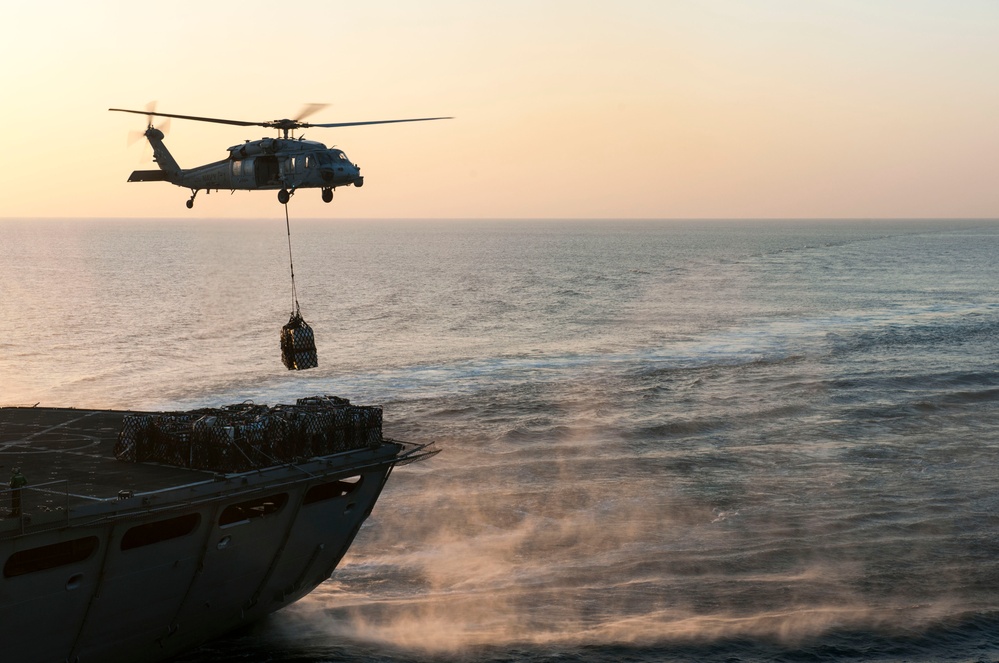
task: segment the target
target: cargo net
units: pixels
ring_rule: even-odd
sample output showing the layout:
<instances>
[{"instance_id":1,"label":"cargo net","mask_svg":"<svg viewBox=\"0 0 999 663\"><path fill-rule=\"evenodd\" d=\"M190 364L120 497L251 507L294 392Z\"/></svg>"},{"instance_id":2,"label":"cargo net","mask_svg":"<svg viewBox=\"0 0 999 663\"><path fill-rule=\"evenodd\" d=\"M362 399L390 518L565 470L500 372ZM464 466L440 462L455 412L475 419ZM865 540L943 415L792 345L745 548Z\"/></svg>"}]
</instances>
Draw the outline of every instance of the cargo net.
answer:
<instances>
[{"instance_id":1,"label":"cargo net","mask_svg":"<svg viewBox=\"0 0 999 663\"><path fill-rule=\"evenodd\" d=\"M128 462L153 462L188 468L226 473L235 473L358 449L378 447L382 442L382 411L380 407L351 405L348 400L332 396L316 396L299 399L295 405L266 406L249 403L181 412L125 415L115 448L116 459Z\"/></svg>"},{"instance_id":2,"label":"cargo net","mask_svg":"<svg viewBox=\"0 0 999 663\"><path fill-rule=\"evenodd\" d=\"M314 334L312 328L305 322L297 308L281 331L281 343L282 361L288 370L302 370L317 367L318 361Z\"/></svg>"}]
</instances>

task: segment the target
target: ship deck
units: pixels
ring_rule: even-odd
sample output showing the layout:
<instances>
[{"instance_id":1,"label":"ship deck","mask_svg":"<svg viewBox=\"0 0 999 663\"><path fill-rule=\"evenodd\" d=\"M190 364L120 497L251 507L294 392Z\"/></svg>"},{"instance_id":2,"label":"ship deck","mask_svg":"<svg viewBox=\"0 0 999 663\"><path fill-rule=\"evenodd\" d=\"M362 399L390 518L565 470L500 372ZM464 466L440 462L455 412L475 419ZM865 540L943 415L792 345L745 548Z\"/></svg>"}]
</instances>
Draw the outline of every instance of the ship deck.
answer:
<instances>
[{"instance_id":1,"label":"ship deck","mask_svg":"<svg viewBox=\"0 0 999 663\"><path fill-rule=\"evenodd\" d=\"M7 487L13 468L19 468L28 481L28 490L23 491L23 512L67 510L88 502L116 500L121 490L139 494L207 480L213 477L213 472L147 463L122 462L115 458L114 449L124 416L133 412L35 407L31 408L0 408L0 519L10 515L10 506Z\"/></svg>"}]
</instances>

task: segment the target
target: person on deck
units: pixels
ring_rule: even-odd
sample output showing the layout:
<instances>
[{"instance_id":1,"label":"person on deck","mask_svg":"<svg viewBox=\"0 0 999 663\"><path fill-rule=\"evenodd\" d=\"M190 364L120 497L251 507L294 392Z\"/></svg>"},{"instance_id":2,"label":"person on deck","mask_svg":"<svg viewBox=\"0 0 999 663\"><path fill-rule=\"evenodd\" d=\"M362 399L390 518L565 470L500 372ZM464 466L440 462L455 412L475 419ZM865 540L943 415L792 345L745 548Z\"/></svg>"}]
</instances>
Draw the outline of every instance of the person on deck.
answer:
<instances>
[{"instance_id":1,"label":"person on deck","mask_svg":"<svg viewBox=\"0 0 999 663\"><path fill-rule=\"evenodd\" d=\"M21 472L19 468L13 468L9 485L11 492L11 512L10 517L19 517L21 514L21 489L27 484L27 480Z\"/></svg>"}]
</instances>

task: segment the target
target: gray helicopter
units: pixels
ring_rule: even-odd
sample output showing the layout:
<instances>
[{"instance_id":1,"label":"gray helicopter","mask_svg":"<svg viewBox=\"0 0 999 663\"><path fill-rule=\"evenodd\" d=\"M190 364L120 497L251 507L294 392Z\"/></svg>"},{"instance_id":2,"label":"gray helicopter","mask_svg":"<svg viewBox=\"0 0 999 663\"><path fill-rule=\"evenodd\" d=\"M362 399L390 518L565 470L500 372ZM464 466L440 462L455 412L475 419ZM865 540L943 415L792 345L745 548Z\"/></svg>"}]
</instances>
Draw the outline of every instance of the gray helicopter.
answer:
<instances>
[{"instance_id":1,"label":"gray helicopter","mask_svg":"<svg viewBox=\"0 0 999 663\"><path fill-rule=\"evenodd\" d=\"M331 123L306 123L301 120L323 108L327 104L308 104L295 118L255 122L194 116L112 108L108 110L147 115L148 127L142 134L148 141L160 170L136 170L128 177L128 182L165 181L191 190L192 194L185 204L190 209L198 192L202 190L278 190L278 201L286 205L296 190L303 188L320 188L323 202L332 202L334 188L341 186L362 186L364 181L359 168L347 158L343 151L303 137L295 138L292 134L293 130L317 127L326 128L450 119L446 117ZM163 143L164 131L153 126L152 116L243 126L259 126L278 130L278 137L245 142L228 148L229 158L189 169L181 168Z\"/></svg>"}]
</instances>

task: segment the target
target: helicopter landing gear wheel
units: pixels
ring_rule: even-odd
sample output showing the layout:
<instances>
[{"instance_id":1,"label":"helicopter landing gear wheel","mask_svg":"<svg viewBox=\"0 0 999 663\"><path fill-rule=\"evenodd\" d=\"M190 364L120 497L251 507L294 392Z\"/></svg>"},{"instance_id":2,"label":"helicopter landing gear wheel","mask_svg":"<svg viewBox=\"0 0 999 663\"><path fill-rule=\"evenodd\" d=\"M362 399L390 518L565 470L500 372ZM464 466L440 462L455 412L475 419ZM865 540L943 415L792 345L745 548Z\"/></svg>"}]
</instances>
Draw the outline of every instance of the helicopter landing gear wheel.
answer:
<instances>
[{"instance_id":1,"label":"helicopter landing gear wheel","mask_svg":"<svg viewBox=\"0 0 999 663\"><path fill-rule=\"evenodd\" d=\"M322 191L322 200L326 203L330 203L333 199L333 190L330 188L323 188Z\"/></svg>"},{"instance_id":2,"label":"helicopter landing gear wheel","mask_svg":"<svg viewBox=\"0 0 999 663\"><path fill-rule=\"evenodd\" d=\"M278 192L278 199L281 204L287 204L290 199L290 194L287 189L283 189Z\"/></svg>"},{"instance_id":3,"label":"helicopter landing gear wheel","mask_svg":"<svg viewBox=\"0 0 999 663\"><path fill-rule=\"evenodd\" d=\"M194 201L197 194L199 190L195 189L192 189L192 194L190 198L186 202L186 206L189 210L193 208Z\"/></svg>"}]
</instances>

